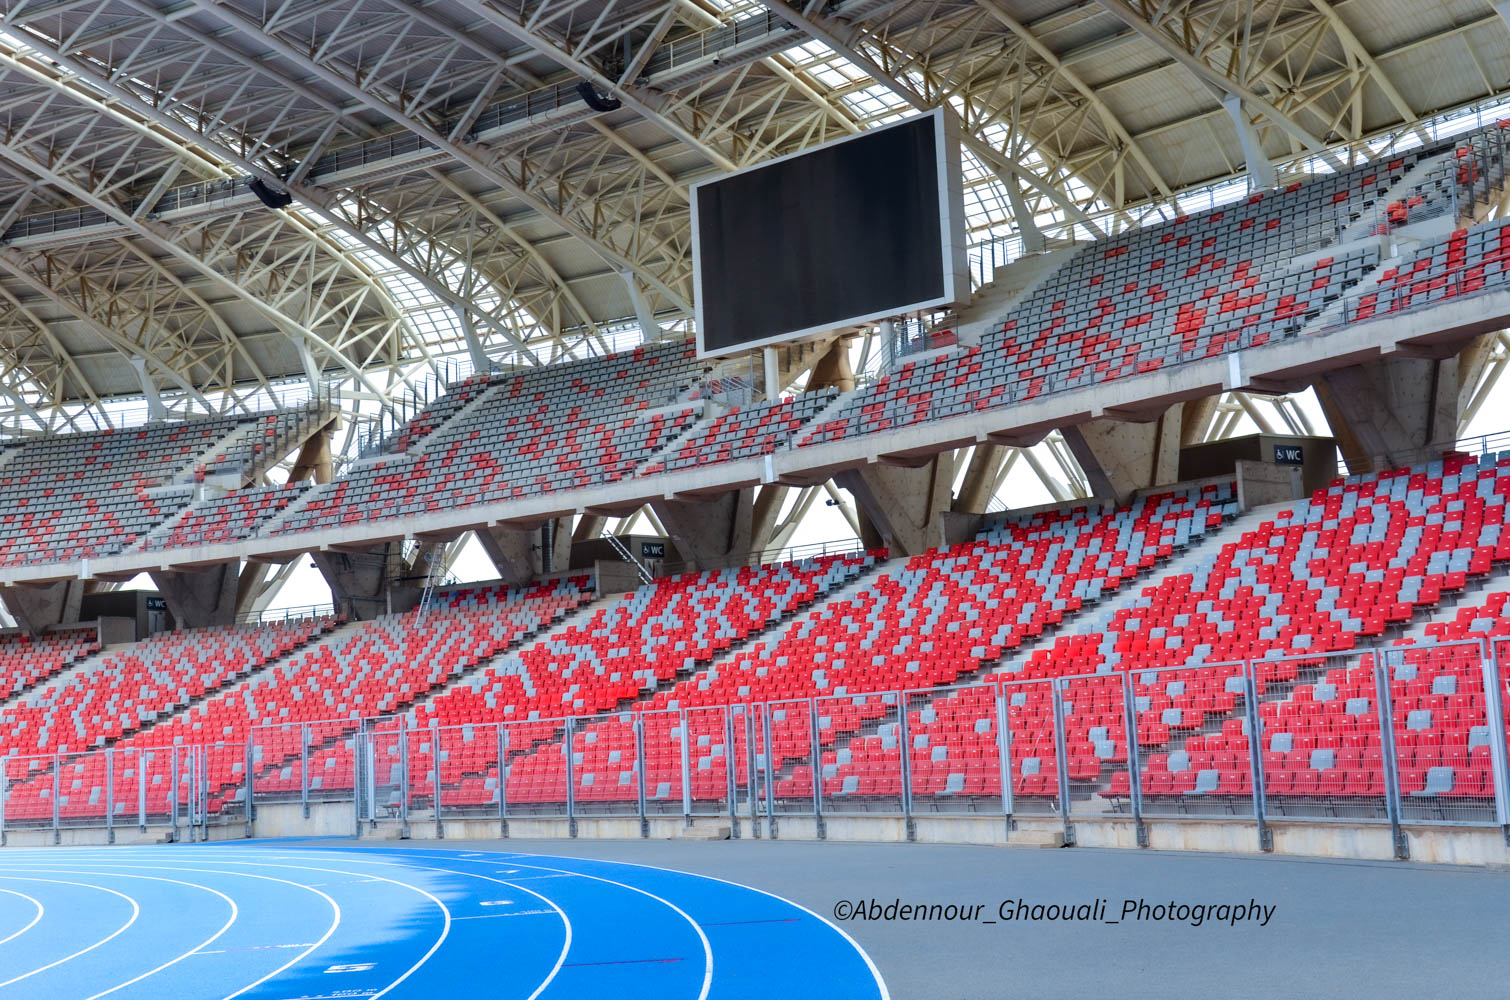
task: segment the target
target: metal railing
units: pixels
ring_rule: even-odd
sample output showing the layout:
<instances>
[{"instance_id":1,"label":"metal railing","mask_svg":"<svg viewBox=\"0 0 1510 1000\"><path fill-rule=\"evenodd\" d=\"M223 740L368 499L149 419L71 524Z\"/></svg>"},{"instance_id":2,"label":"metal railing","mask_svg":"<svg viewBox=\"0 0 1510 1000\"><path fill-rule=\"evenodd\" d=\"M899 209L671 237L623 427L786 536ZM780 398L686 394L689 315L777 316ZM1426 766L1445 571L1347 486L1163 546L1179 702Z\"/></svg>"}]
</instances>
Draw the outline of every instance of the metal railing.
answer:
<instances>
[{"instance_id":1,"label":"metal railing","mask_svg":"<svg viewBox=\"0 0 1510 1000\"><path fill-rule=\"evenodd\" d=\"M1484 263L1471 264L1465 263L1434 273L1424 274L1405 283L1389 286L1375 286L1365 292L1354 292L1342 297L1339 314L1324 330L1329 331L1360 323L1394 317L1440 304L1448 300L1473 297L1490 291L1502 291L1507 287L1503 273L1489 274ZM1401 263L1409 262L1407 257Z\"/></svg>"},{"instance_id":2,"label":"metal railing","mask_svg":"<svg viewBox=\"0 0 1510 1000\"><path fill-rule=\"evenodd\" d=\"M696 571L705 571L743 567L755 567L782 562L793 562L805 559L860 554L867 551L859 538L850 538L792 545L749 552L740 556L696 565ZM694 570L694 564L685 561L671 560L661 560L658 565L659 576L669 576Z\"/></svg>"},{"instance_id":3,"label":"metal railing","mask_svg":"<svg viewBox=\"0 0 1510 1000\"><path fill-rule=\"evenodd\" d=\"M237 624L262 624L303 620L311 620L334 615L334 607L331 602L265 609L238 614L235 620Z\"/></svg>"},{"instance_id":4,"label":"metal railing","mask_svg":"<svg viewBox=\"0 0 1510 1000\"><path fill-rule=\"evenodd\" d=\"M193 837L208 824L252 823L260 805L352 802L358 827L392 821L408 825L464 818L498 820L505 834L511 818L637 818L678 817L762 821L773 835L785 818L812 819L822 837L828 816L869 816L905 819L909 833L921 817L973 816L1003 822L1008 837L1019 819L1048 820L1073 844L1076 822L1130 821L1145 842L1147 822L1219 818L1250 826L1266 848L1271 824L1320 822L1389 827L1399 856L1409 853L1404 828L1421 825L1510 829L1510 779L1504 710L1510 640L1475 639L1416 646L1273 655L1237 661L1068 676L989 676L981 683L935 688L875 691L723 706L627 711L554 719L416 728L403 717L259 726L246 741L0 759L0 832L166 826Z\"/></svg>"}]
</instances>

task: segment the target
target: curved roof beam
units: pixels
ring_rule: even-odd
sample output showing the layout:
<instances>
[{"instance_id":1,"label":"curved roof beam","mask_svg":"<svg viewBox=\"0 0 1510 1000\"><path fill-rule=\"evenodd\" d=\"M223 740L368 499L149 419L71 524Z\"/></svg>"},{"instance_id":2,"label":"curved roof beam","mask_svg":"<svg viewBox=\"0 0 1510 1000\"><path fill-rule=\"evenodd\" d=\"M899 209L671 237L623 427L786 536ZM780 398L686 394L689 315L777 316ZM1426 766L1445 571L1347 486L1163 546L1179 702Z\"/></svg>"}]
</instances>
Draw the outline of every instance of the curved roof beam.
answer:
<instances>
[{"instance_id":1,"label":"curved roof beam","mask_svg":"<svg viewBox=\"0 0 1510 1000\"><path fill-rule=\"evenodd\" d=\"M1283 111L1244 83L1216 70L1166 31L1148 21L1125 0L1096 0L1102 7L1185 68L1202 83L1241 100L1244 105L1262 113L1271 123L1288 134L1309 151L1319 154L1327 152L1327 143L1299 124Z\"/></svg>"},{"instance_id":2,"label":"curved roof beam","mask_svg":"<svg viewBox=\"0 0 1510 1000\"><path fill-rule=\"evenodd\" d=\"M168 225L148 222L125 210L107 193L120 179L92 179L88 184L64 173L69 157L52 157L52 162L44 162L32 154L20 141L21 128L0 139L0 157L22 174L43 181L105 215L139 239L178 260L257 311L290 336L304 338L329 353L361 383L374 392L378 391L365 372L313 331L245 287L242 281L234 281L185 248ZM0 53L0 63L59 93L80 106L94 111L101 119L120 123L137 134L136 140L118 150L122 160L127 160L141 142L152 137L152 130L31 67L8 53Z\"/></svg>"},{"instance_id":3,"label":"curved roof beam","mask_svg":"<svg viewBox=\"0 0 1510 1000\"><path fill-rule=\"evenodd\" d=\"M601 233L595 233L537 192L516 181L494 165L488 151L474 143L464 142L433 126L421 116L396 106L387 99L365 90L343 74L310 57L307 52L276 35L264 32L261 25L237 11L226 8L210 0L191 0L195 8L211 14L228 27L267 46L283 59L345 93L354 100L419 136L493 184L508 192L591 249L616 269L629 269L689 316L692 311L690 300L648 267L610 244Z\"/></svg>"},{"instance_id":4,"label":"curved roof beam","mask_svg":"<svg viewBox=\"0 0 1510 1000\"><path fill-rule=\"evenodd\" d=\"M1141 146L1109 106L1071 69L1066 65L1025 25L1010 14L999 0L977 0L978 4L1031 48L1036 54L1089 102L1110 132L1122 142L1139 167L1166 198L1173 198L1173 191Z\"/></svg>"},{"instance_id":5,"label":"curved roof beam","mask_svg":"<svg viewBox=\"0 0 1510 1000\"><path fill-rule=\"evenodd\" d=\"M936 105L888 72L874 60L860 52L853 39L862 33L821 15L800 13L787 6L783 0L758 0L762 5L843 56L918 110L930 110ZM1041 191L1072 220L1101 238L1105 232L1056 185L1027 170L987 142L967 129L960 128L961 142L982 161L1007 174L1011 181L1024 183ZM874 44L885 44L868 38Z\"/></svg>"},{"instance_id":6,"label":"curved roof beam","mask_svg":"<svg viewBox=\"0 0 1510 1000\"><path fill-rule=\"evenodd\" d=\"M27 42L37 51L68 66L80 80L114 98L116 103L130 109L132 114L168 132L184 145L163 143L170 152L187 157L194 146L213 148L218 157L278 189L288 189L324 223L341 231L387 262L391 266L406 273L446 304L465 309L512 343L524 355L533 357L532 353L508 325L426 272L416 268L402 256L357 227L349 224L331 206L332 197L313 187L283 180L261 163L247 158L238 149L213 135L200 134L187 126L182 120L164 110L171 102L155 105L143 101L137 93L119 83L117 78L103 74L91 59L80 59L56 46L44 44L33 35L28 35ZM198 166L229 177L222 164L196 155ZM209 36L188 29L187 25L174 25L209 45ZM269 76L266 69L252 63L247 67Z\"/></svg>"}]
</instances>

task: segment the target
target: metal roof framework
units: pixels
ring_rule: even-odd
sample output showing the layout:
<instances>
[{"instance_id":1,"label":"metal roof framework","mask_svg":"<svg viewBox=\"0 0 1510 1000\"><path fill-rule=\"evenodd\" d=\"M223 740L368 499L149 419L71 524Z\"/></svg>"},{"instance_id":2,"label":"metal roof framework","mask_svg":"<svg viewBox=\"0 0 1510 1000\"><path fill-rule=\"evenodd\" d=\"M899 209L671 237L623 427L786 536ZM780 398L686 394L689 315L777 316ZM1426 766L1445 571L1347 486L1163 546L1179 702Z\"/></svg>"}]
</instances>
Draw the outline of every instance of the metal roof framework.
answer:
<instances>
[{"instance_id":1,"label":"metal roof framework","mask_svg":"<svg viewBox=\"0 0 1510 1000\"><path fill-rule=\"evenodd\" d=\"M1227 106L1237 101L1269 160L1287 172L1326 170L1418 140L1442 113L1501 100L1510 72L1510 32L1488 0L1427 4L1407 0L797 0L2 0L0 25L0 427L20 434L116 425L143 392L133 357L177 412L256 410L297 397L296 382L339 382L352 417L370 419L473 345L498 364L537 365L638 343L637 295L663 327L686 330L692 305L688 183L942 104L961 121L970 230L987 260L1035 229L1050 239L1085 239L1247 191L1241 139ZM285 208L265 206L248 179L292 198ZM1072 490L1076 473L1068 467L1043 472Z\"/></svg>"}]
</instances>

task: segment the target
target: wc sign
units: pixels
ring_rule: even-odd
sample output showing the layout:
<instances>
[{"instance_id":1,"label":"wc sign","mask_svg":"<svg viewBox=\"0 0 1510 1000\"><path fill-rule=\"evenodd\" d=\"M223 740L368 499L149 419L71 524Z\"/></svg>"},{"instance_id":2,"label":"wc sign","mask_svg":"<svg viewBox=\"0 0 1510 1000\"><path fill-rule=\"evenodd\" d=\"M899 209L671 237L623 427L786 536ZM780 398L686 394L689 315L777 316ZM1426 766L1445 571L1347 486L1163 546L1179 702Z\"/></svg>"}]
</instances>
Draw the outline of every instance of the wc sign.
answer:
<instances>
[{"instance_id":1,"label":"wc sign","mask_svg":"<svg viewBox=\"0 0 1510 1000\"><path fill-rule=\"evenodd\" d=\"M1301 446L1275 444L1274 449L1274 460L1275 464L1294 465L1303 465L1303 451Z\"/></svg>"}]
</instances>

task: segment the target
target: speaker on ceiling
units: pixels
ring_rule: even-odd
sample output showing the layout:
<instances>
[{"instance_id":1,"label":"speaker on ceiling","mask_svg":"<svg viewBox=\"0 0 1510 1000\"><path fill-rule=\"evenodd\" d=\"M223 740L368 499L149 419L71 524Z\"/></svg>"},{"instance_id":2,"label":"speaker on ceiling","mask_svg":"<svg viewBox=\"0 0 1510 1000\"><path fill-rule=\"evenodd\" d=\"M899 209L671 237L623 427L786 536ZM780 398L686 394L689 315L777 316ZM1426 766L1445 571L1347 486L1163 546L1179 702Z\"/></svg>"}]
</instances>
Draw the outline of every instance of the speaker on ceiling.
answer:
<instances>
[{"instance_id":1,"label":"speaker on ceiling","mask_svg":"<svg viewBox=\"0 0 1510 1000\"><path fill-rule=\"evenodd\" d=\"M259 178L253 177L248 180L248 187L259 199L266 206L273 209L279 209L287 207L294 200L289 192L274 190Z\"/></svg>"},{"instance_id":2,"label":"speaker on ceiling","mask_svg":"<svg viewBox=\"0 0 1510 1000\"><path fill-rule=\"evenodd\" d=\"M619 109L622 105L621 101L609 94L600 93L589 81L580 81L576 87L577 91L587 105L594 110L600 112L609 112Z\"/></svg>"}]
</instances>

